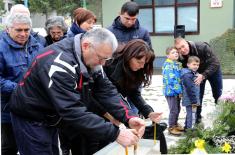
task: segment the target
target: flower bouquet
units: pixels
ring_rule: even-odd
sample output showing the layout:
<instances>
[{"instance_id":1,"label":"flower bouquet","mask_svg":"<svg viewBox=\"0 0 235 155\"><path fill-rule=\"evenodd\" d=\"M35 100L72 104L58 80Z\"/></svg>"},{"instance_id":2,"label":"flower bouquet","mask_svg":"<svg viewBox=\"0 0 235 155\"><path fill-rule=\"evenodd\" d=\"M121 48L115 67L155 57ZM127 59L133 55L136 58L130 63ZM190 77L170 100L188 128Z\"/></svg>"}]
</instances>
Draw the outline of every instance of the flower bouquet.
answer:
<instances>
[{"instance_id":1,"label":"flower bouquet","mask_svg":"<svg viewBox=\"0 0 235 155\"><path fill-rule=\"evenodd\" d=\"M214 153L235 153L235 93L229 95L223 96L219 99L219 102L216 108L216 111L214 111L212 116L215 117L214 120L212 127L208 128L204 128L202 124L199 124L192 129L188 130L185 134L186 137L176 142L177 146L174 146L170 148L168 152L171 154L190 154L188 153L196 154L201 153L199 154Z\"/></svg>"}]
</instances>

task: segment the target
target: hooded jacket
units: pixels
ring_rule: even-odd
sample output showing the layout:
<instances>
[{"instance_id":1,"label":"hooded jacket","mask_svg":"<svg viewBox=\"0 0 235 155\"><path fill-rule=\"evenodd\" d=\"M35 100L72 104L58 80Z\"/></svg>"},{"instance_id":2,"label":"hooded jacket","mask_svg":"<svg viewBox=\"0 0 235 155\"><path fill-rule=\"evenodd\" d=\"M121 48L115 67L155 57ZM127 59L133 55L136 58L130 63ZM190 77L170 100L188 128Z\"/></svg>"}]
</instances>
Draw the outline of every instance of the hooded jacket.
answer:
<instances>
[{"instance_id":1,"label":"hooded jacket","mask_svg":"<svg viewBox=\"0 0 235 155\"><path fill-rule=\"evenodd\" d=\"M166 59L166 60L163 65L162 69L163 81L163 92L164 96L177 96L182 93L182 88L180 79L181 65L181 64L175 61L169 60L171 59Z\"/></svg>"},{"instance_id":2,"label":"hooded jacket","mask_svg":"<svg viewBox=\"0 0 235 155\"><path fill-rule=\"evenodd\" d=\"M9 101L11 95L13 91L16 87L18 82L22 79L23 75L27 70L31 63L33 59L39 52L43 48L37 40L31 35L30 36L25 46L21 45L12 40L8 33L4 30L2 33L2 38L0 41L0 73L1 95L1 121L2 123L7 122L11 122L9 109L6 106Z\"/></svg>"},{"instance_id":3,"label":"hooded jacket","mask_svg":"<svg viewBox=\"0 0 235 155\"><path fill-rule=\"evenodd\" d=\"M187 68L183 68L181 71L181 80L183 88L183 92L182 105L184 106L188 106L194 104L200 104L200 86L197 86L194 82L197 76L197 72L195 72Z\"/></svg>"},{"instance_id":4,"label":"hooded jacket","mask_svg":"<svg viewBox=\"0 0 235 155\"><path fill-rule=\"evenodd\" d=\"M45 123L47 125L53 126L60 125L60 122L65 123L67 127L71 132L70 136L76 136L76 134L83 134L87 136L94 136L98 139L104 139L112 141L116 140L119 132L119 128L108 122L107 122L102 118L88 110L82 96L82 86L84 82L87 79L93 78L94 82L93 92L94 92L96 98L108 112L121 122L128 123L129 119L136 116L129 111L129 109L122 100L117 91L108 78L99 72L91 73L82 61L82 55L80 45L81 34L74 37L76 38L66 38L45 48L43 53L39 54L26 74L24 78L19 84L11 99L10 107L12 112L16 115L26 119Z\"/></svg>"},{"instance_id":5,"label":"hooded jacket","mask_svg":"<svg viewBox=\"0 0 235 155\"><path fill-rule=\"evenodd\" d=\"M141 39L145 41L149 46L150 47L152 47L150 38L149 33L147 30L140 26L138 19L136 19L136 21L133 27L128 28L123 25L120 20L120 16L117 16L112 25L108 28L111 32L113 32L117 39L119 43L126 43L131 40L134 39Z\"/></svg>"}]
</instances>

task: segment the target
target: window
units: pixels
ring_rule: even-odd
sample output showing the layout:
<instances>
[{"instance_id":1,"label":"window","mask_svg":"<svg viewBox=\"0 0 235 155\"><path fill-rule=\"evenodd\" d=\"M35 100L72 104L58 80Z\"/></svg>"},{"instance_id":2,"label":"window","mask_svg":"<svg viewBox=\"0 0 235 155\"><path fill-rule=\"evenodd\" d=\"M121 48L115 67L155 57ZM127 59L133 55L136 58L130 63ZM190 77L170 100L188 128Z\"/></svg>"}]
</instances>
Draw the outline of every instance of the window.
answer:
<instances>
[{"instance_id":1,"label":"window","mask_svg":"<svg viewBox=\"0 0 235 155\"><path fill-rule=\"evenodd\" d=\"M173 35L174 31L174 26L177 25L185 25L185 28L186 34L199 34L199 6L200 0L132 0L139 4L140 8L139 15L139 23L149 31L151 35Z\"/></svg>"}]
</instances>

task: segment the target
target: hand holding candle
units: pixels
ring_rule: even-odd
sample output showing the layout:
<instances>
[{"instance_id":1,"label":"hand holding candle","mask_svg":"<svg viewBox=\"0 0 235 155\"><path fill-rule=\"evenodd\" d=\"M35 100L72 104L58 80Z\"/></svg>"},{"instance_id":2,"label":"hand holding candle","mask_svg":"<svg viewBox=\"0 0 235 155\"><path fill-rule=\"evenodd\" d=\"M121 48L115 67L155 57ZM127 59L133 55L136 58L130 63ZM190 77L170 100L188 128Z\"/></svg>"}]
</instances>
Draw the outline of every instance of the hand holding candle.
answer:
<instances>
[{"instance_id":1,"label":"hand holding candle","mask_svg":"<svg viewBox=\"0 0 235 155\"><path fill-rule=\"evenodd\" d=\"M138 132L138 136L140 139L143 135L145 130L145 124L144 120L141 119L137 117L133 117L135 118L131 118L128 123L129 123L129 127L133 129L137 129L135 130Z\"/></svg>"}]
</instances>

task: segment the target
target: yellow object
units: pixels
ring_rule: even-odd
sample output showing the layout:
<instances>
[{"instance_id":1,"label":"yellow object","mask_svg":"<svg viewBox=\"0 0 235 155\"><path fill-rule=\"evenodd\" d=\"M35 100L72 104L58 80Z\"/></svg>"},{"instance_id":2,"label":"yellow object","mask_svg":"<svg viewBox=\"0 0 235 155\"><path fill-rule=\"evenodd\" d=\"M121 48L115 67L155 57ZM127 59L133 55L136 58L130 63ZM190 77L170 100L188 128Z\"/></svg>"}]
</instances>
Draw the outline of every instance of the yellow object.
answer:
<instances>
[{"instance_id":1,"label":"yellow object","mask_svg":"<svg viewBox=\"0 0 235 155\"><path fill-rule=\"evenodd\" d=\"M156 123L154 123L154 146L156 143Z\"/></svg>"},{"instance_id":2,"label":"yellow object","mask_svg":"<svg viewBox=\"0 0 235 155\"><path fill-rule=\"evenodd\" d=\"M125 147L125 155L128 155L128 147Z\"/></svg>"},{"instance_id":3,"label":"yellow object","mask_svg":"<svg viewBox=\"0 0 235 155\"><path fill-rule=\"evenodd\" d=\"M190 154L207 154L207 153L204 147L205 141L201 139L199 139L195 141L195 146L197 147L193 150L192 150Z\"/></svg>"},{"instance_id":4,"label":"yellow object","mask_svg":"<svg viewBox=\"0 0 235 155\"><path fill-rule=\"evenodd\" d=\"M205 140L199 139L195 141L195 144L196 148L200 149L204 149Z\"/></svg>"},{"instance_id":5,"label":"yellow object","mask_svg":"<svg viewBox=\"0 0 235 155\"><path fill-rule=\"evenodd\" d=\"M228 153L231 151L231 145L228 143L226 141L222 147L222 151Z\"/></svg>"}]
</instances>

